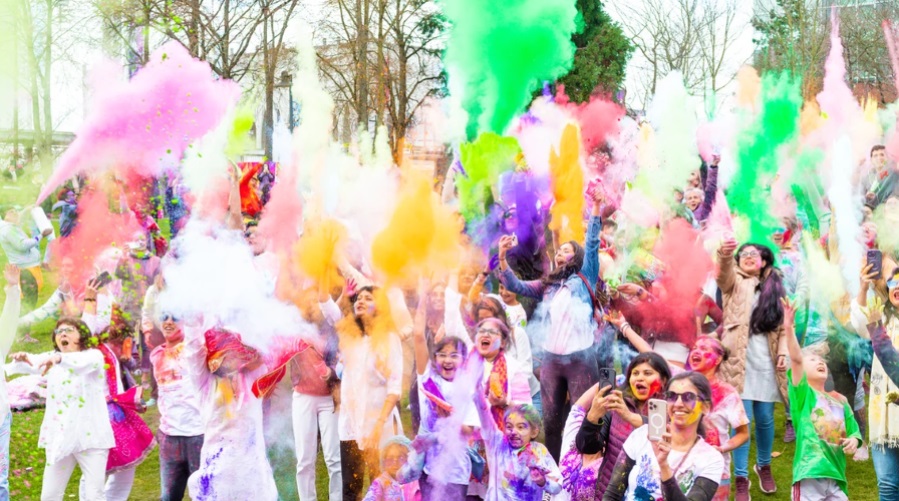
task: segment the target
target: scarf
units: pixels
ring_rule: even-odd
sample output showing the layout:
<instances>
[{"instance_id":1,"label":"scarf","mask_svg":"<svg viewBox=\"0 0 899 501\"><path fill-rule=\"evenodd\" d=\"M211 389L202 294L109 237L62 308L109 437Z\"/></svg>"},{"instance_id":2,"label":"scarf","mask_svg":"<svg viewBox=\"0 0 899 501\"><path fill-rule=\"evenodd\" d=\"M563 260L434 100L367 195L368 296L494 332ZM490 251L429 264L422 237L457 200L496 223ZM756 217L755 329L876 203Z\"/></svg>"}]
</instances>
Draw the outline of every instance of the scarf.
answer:
<instances>
[{"instance_id":1,"label":"scarf","mask_svg":"<svg viewBox=\"0 0 899 501\"><path fill-rule=\"evenodd\" d=\"M252 385L252 392L258 398L263 398L269 396L274 390L277 385L286 374L288 364L298 355L310 347L304 340L296 339L283 344L273 358L273 364L276 368L257 379Z\"/></svg>"},{"instance_id":2,"label":"scarf","mask_svg":"<svg viewBox=\"0 0 899 501\"><path fill-rule=\"evenodd\" d=\"M892 392L897 392L899 389L887 376L879 359L874 357L871 375L871 387L869 403L869 433L870 441L873 445L894 448L899 447L899 405L887 403L887 395ZM894 346L899 347L899 318L892 317L886 325L886 330Z\"/></svg>"},{"instance_id":3,"label":"scarf","mask_svg":"<svg viewBox=\"0 0 899 501\"><path fill-rule=\"evenodd\" d=\"M488 385L486 389L486 395L492 395L504 401L507 399L509 390L508 387L508 371L504 351L501 350L495 359L493 365L488 381ZM491 412L498 429L502 431L503 427L505 406L491 406Z\"/></svg>"},{"instance_id":4,"label":"scarf","mask_svg":"<svg viewBox=\"0 0 899 501\"><path fill-rule=\"evenodd\" d=\"M429 430L434 430L438 418L444 418L449 416L453 412L453 407L446 401L433 377L429 377L422 385L422 393L426 398L426 404L430 410L427 423Z\"/></svg>"}]
</instances>

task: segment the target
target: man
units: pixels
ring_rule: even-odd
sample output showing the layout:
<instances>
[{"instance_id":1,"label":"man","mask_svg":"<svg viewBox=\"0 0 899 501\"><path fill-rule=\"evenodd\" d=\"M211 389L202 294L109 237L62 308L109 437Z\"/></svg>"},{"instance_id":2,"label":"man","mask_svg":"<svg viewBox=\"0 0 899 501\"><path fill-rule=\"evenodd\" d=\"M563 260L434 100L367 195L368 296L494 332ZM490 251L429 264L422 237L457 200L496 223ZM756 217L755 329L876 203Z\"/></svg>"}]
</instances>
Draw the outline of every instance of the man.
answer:
<instances>
[{"instance_id":1,"label":"man","mask_svg":"<svg viewBox=\"0 0 899 501\"><path fill-rule=\"evenodd\" d=\"M17 266L20 270L20 281L23 297L23 301L31 310L37 302L38 294L43 284L43 278L41 270L41 254L39 246L42 235L35 237L29 236L20 226L21 216L17 207L7 207L4 212L4 219L0 223L0 245L5 253L10 264Z\"/></svg>"},{"instance_id":2,"label":"man","mask_svg":"<svg viewBox=\"0 0 899 501\"><path fill-rule=\"evenodd\" d=\"M166 501L175 500L179 501L183 498L189 476L199 469L205 424L201 412L199 393L189 376L190 367L183 353L184 346L184 336L175 316L163 313L162 318L162 329L165 340L164 344L155 348L150 355L158 387L158 405L160 417L157 439L159 446L159 455L161 486L161 500Z\"/></svg>"},{"instance_id":3,"label":"man","mask_svg":"<svg viewBox=\"0 0 899 501\"><path fill-rule=\"evenodd\" d=\"M864 183L867 188L865 196L865 204L873 209L880 205L889 197L899 191L899 173L894 169L887 168L887 156L885 146L881 145L875 145L871 151L870 157L873 168Z\"/></svg>"}]
</instances>

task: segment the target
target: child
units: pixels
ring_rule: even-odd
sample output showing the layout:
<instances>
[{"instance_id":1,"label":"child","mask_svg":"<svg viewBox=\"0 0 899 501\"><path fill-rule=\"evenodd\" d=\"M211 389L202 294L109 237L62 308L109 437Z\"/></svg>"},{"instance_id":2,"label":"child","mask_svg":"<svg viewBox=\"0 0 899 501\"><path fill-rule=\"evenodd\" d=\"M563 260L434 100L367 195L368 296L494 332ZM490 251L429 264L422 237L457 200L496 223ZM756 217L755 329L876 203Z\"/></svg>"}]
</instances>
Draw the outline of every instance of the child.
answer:
<instances>
[{"instance_id":1,"label":"child","mask_svg":"<svg viewBox=\"0 0 899 501\"><path fill-rule=\"evenodd\" d=\"M363 501L421 501L421 496L418 481L400 484L397 479L397 474L408 460L411 449L411 442L404 436L399 435L390 439L381 450L381 460L382 472L372 483Z\"/></svg>"},{"instance_id":2,"label":"child","mask_svg":"<svg viewBox=\"0 0 899 501\"><path fill-rule=\"evenodd\" d=\"M494 423L494 416L486 399L483 378L478 378L479 382L475 391L474 398L481 422L481 431L486 447L489 474L488 489L484 501L537 501L542 499L544 492L554 495L561 491L560 479L561 475L557 465L544 445L533 441L540 433L540 418L531 404L514 404L507 407L504 414L504 432L499 431ZM483 370L483 360L475 354L474 360L480 370Z\"/></svg>"},{"instance_id":3,"label":"child","mask_svg":"<svg viewBox=\"0 0 899 501\"><path fill-rule=\"evenodd\" d=\"M783 299L785 336L790 356L790 367L788 374L790 408L797 436L793 468L793 500L847 500L846 455L853 455L862 442L858 425L849 404L833 399L824 389L828 374L826 362L819 354L803 353L793 332L795 312L793 304Z\"/></svg>"}]
</instances>

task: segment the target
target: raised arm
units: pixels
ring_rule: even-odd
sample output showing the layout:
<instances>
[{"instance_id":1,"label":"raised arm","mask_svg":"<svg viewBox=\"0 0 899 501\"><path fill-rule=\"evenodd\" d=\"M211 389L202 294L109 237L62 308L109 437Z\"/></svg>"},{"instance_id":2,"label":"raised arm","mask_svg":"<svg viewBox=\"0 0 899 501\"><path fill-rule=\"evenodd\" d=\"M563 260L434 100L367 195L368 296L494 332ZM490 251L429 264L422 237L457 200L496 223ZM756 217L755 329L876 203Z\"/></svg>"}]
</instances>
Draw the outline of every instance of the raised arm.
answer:
<instances>
[{"instance_id":1,"label":"raised arm","mask_svg":"<svg viewBox=\"0 0 899 501\"><path fill-rule=\"evenodd\" d=\"M729 238L722 242L721 246L718 251L718 256L719 272L716 280L719 288L723 294L727 294L731 293L734 287L736 279L734 269L734 252L737 247L736 240Z\"/></svg>"},{"instance_id":2,"label":"raised arm","mask_svg":"<svg viewBox=\"0 0 899 501\"><path fill-rule=\"evenodd\" d=\"M521 281L509 266L505 256L510 248L511 249L513 241L512 237L507 235L500 238L499 245L499 269L498 278L505 288L514 293L541 300L545 287L541 280Z\"/></svg>"},{"instance_id":3,"label":"raised arm","mask_svg":"<svg viewBox=\"0 0 899 501\"><path fill-rule=\"evenodd\" d=\"M21 297L19 285L19 270L16 266L7 264L4 270L4 276L6 281L6 285L5 289L6 297L0 318L0 360L5 359L11 348L14 341L21 304Z\"/></svg>"},{"instance_id":4,"label":"raised arm","mask_svg":"<svg viewBox=\"0 0 899 501\"><path fill-rule=\"evenodd\" d=\"M707 171L707 175L704 188L704 199L700 207L697 219L701 222L707 219L710 214L717 195L717 187L718 169L717 162L712 162L716 165L709 165Z\"/></svg>"},{"instance_id":5,"label":"raised arm","mask_svg":"<svg viewBox=\"0 0 899 501\"><path fill-rule=\"evenodd\" d=\"M794 323L795 313L795 308L792 302L787 299L781 299L784 306L784 323L783 327L784 333L781 339L785 338L788 352L790 358L792 382L793 386L799 386L804 374L803 361L803 355L797 338L795 335Z\"/></svg>"},{"instance_id":6,"label":"raised arm","mask_svg":"<svg viewBox=\"0 0 899 501\"><path fill-rule=\"evenodd\" d=\"M62 293L57 288L51 295L44 304L18 319L18 325L21 327L27 327L57 315L59 311L63 301Z\"/></svg>"},{"instance_id":7,"label":"raised arm","mask_svg":"<svg viewBox=\"0 0 899 501\"><path fill-rule=\"evenodd\" d=\"M602 200L602 196L600 188L593 190L593 206L591 216L589 220L585 244L585 258L580 272L586 277L592 288L594 289L599 278L600 268L598 253L600 244L600 234L602 226L600 215Z\"/></svg>"}]
</instances>

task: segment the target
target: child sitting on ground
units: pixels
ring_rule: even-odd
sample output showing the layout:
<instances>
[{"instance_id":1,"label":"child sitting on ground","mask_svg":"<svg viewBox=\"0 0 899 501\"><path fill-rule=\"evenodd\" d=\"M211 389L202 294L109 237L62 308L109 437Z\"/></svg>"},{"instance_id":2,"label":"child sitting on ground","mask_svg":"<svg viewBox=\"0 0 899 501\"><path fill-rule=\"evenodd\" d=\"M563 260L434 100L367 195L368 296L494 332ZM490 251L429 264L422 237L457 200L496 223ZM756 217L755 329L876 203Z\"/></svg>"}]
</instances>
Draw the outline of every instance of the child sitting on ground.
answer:
<instances>
[{"instance_id":1,"label":"child sitting on ground","mask_svg":"<svg viewBox=\"0 0 899 501\"><path fill-rule=\"evenodd\" d=\"M847 500L846 455L852 455L863 441L851 407L844 401L839 401L828 394L824 389L828 374L826 362L820 355L802 351L793 330L794 306L784 299L784 325L786 332L783 338L787 343L791 360L788 375L790 410L796 430L797 439L793 467L793 501L818 500Z\"/></svg>"},{"instance_id":2,"label":"child sitting on ground","mask_svg":"<svg viewBox=\"0 0 899 501\"><path fill-rule=\"evenodd\" d=\"M400 485L397 476L399 471L407 462L411 453L410 440L404 436L398 435L388 441L381 451L382 472L372 483L363 501L420 501L421 499L418 480Z\"/></svg>"}]
</instances>

